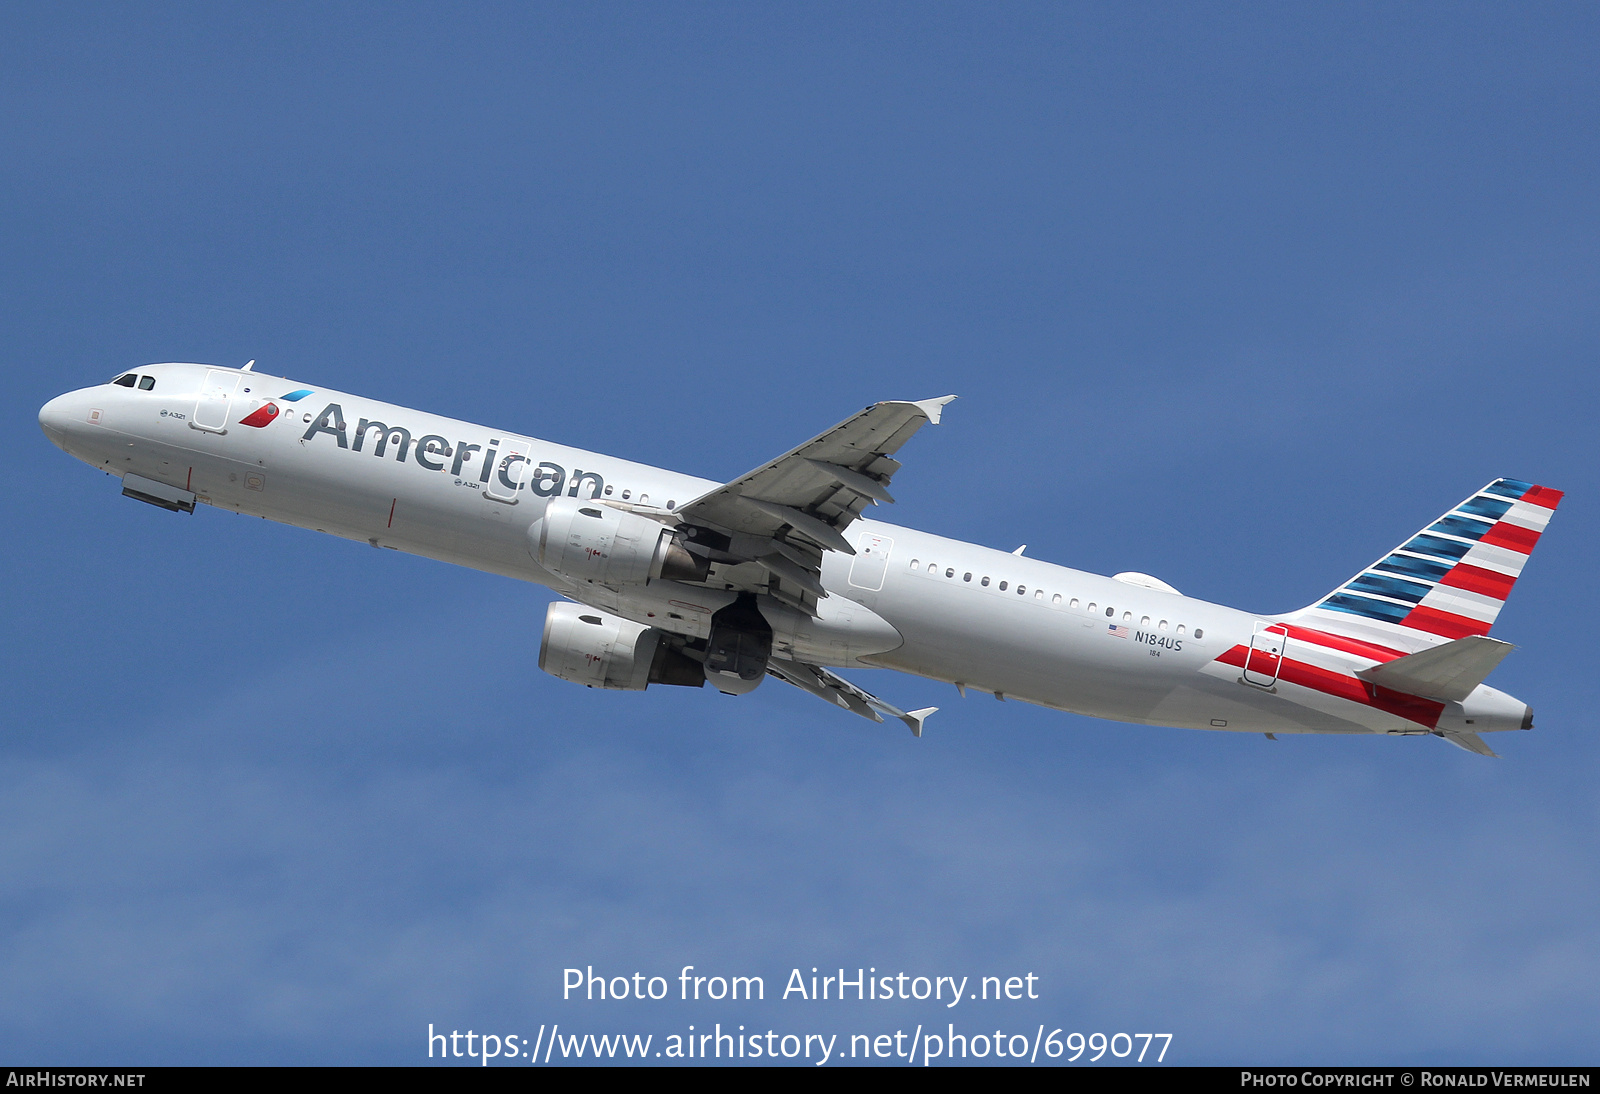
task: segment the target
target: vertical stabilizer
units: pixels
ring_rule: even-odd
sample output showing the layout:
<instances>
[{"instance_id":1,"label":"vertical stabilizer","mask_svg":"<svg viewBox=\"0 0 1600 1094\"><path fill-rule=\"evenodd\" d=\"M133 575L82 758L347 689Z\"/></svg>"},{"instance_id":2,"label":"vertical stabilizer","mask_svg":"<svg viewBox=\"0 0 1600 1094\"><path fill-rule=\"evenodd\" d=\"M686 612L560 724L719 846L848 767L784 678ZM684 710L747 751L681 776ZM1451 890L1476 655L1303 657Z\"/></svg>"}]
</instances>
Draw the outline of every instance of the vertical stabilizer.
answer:
<instances>
[{"instance_id":1,"label":"vertical stabilizer","mask_svg":"<svg viewBox=\"0 0 1600 1094\"><path fill-rule=\"evenodd\" d=\"M1487 634L1562 497L1561 491L1507 478L1495 480L1322 599L1288 618L1297 624L1411 653L1456 639Z\"/></svg>"}]
</instances>

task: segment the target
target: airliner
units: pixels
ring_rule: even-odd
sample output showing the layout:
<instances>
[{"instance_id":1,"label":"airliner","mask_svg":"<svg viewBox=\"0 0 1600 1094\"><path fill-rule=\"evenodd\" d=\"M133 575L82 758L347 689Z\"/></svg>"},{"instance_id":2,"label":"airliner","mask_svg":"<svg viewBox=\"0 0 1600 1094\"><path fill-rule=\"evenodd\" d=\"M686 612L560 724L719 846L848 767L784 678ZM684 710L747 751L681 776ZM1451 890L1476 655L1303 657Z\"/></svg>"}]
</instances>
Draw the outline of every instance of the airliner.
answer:
<instances>
[{"instance_id":1,"label":"airliner","mask_svg":"<svg viewBox=\"0 0 1600 1094\"><path fill-rule=\"evenodd\" d=\"M540 584L562 596L547 607L538 664L551 676L597 689L644 690L654 683L747 694L771 676L871 721L898 720L920 737L933 707L904 711L848 680L839 670L883 667L1005 699L1128 723L1266 734L1322 733L1437 736L1471 752L1493 757L1482 733L1533 728L1531 707L1483 682L1513 647L1487 634L1563 494L1519 479L1497 478L1311 605L1280 615L1259 615L1185 596L1163 580L1133 571L1107 577L865 518L866 506L889 505L901 447L955 397L877 403L731 482L717 482L257 372L252 362L241 368L185 363L152 364L51 400L38 414L44 434L66 453L121 480L122 495L181 514L203 504Z\"/></svg>"}]
</instances>

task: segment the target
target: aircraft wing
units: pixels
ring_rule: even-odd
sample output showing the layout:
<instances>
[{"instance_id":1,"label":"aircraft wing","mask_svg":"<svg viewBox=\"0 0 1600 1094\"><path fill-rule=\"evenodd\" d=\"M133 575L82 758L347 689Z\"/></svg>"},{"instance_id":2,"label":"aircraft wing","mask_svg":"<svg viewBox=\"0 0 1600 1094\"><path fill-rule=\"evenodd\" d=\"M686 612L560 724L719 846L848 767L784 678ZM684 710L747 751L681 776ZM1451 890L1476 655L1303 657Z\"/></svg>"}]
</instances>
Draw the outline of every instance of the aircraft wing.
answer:
<instances>
[{"instance_id":1,"label":"aircraft wing","mask_svg":"<svg viewBox=\"0 0 1600 1094\"><path fill-rule=\"evenodd\" d=\"M777 595L815 613L815 598L827 595L820 582L821 558L827 549L856 554L842 533L870 502L894 502L886 487L901 464L891 457L924 423L938 424L943 406L955 396L920 401L876 403L793 450L678 508L675 515L682 524L706 529L712 534L690 539L694 549L708 554L718 570L713 583Z\"/></svg>"},{"instance_id":2,"label":"aircraft wing","mask_svg":"<svg viewBox=\"0 0 1600 1094\"><path fill-rule=\"evenodd\" d=\"M923 721L939 708L933 707L905 712L876 697L825 668L795 661L774 658L769 661L769 673L795 686L868 719L881 723L885 715L903 721L915 736L921 737Z\"/></svg>"}]
</instances>

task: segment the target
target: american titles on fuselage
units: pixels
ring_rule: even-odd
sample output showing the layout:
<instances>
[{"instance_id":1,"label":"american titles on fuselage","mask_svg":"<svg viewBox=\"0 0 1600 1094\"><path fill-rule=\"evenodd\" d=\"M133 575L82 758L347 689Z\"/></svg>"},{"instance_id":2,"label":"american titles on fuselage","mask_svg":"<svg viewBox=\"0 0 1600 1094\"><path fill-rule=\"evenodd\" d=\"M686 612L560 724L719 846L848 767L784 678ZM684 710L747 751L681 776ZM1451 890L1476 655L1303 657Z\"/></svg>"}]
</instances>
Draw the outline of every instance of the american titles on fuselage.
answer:
<instances>
[{"instance_id":1,"label":"american titles on fuselage","mask_svg":"<svg viewBox=\"0 0 1600 1094\"><path fill-rule=\"evenodd\" d=\"M535 463L530 455L514 452L498 459L500 440L491 438L485 446L458 439L453 446L447 437L433 433L416 437L407 428L361 417L351 435L339 403L329 403L314 420L301 438L305 443L324 433L332 436L340 449L356 452L367 450L378 459L388 456L392 441L395 461L405 463L409 454L416 464L430 471L447 472L459 478L465 465L478 465L477 481L487 487L493 476L504 489L514 491L527 487L533 494L545 498L559 496L578 497L587 483L591 500L606 493L606 485L600 473L575 468L569 473L565 467L547 459ZM374 441L370 449L365 449L369 437Z\"/></svg>"}]
</instances>

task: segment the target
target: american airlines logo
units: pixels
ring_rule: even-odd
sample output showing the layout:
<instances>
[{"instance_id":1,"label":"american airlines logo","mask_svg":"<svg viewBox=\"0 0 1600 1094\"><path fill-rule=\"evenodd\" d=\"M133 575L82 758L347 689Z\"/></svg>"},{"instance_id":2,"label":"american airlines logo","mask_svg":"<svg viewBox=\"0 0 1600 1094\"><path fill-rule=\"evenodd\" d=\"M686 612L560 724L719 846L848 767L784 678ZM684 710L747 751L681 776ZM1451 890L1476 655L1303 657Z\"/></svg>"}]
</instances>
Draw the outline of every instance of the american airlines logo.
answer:
<instances>
[{"instance_id":1,"label":"american airlines logo","mask_svg":"<svg viewBox=\"0 0 1600 1094\"><path fill-rule=\"evenodd\" d=\"M275 402L270 401L240 420L239 424L259 428L265 427L277 418L280 412ZM291 403L296 402L312 393L312 389L300 389L285 394L279 397L282 401Z\"/></svg>"},{"instance_id":2,"label":"american airlines logo","mask_svg":"<svg viewBox=\"0 0 1600 1094\"><path fill-rule=\"evenodd\" d=\"M517 492L525 487L538 497L578 497L585 484L590 487L589 499L601 496L605 488L603 477L596 472L573 468L570 473L561 465L548 460L534 463L531 456L513 452L500 458L497 439L482 445L459 440L452 444L446 436L431 434L414 437L408 428L362 417L353 432L349 430L340 404L330 402L305 432L301 441L310 443L320 434L330 435L341 450L370 453L373 458L386 458L392 453L396 462L405 463L409 459L426 470L462 477L464 468L476 468L476 480L486 488ZM251 419L262 413L264 407L250 415ZM243 424L259 424L245 419Z\"/></svg>"},{"instance_id":3,"label":"american airlines logo","mask_svg":"<svg viewBox=\"0 0 1600 1094\"><path fill-rule=\"evenodd\" d=\"M269 424L279 416L279 410L275 403L270 401L240 420L241 425L261 428Z\"/></svg>"}]
</instances>

